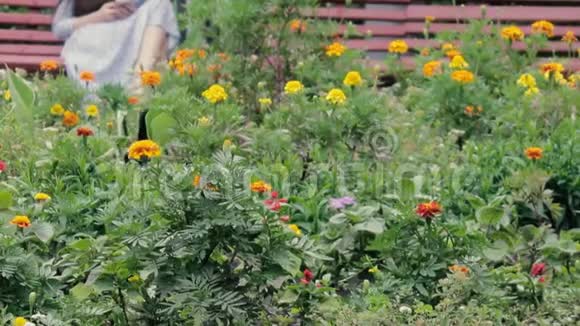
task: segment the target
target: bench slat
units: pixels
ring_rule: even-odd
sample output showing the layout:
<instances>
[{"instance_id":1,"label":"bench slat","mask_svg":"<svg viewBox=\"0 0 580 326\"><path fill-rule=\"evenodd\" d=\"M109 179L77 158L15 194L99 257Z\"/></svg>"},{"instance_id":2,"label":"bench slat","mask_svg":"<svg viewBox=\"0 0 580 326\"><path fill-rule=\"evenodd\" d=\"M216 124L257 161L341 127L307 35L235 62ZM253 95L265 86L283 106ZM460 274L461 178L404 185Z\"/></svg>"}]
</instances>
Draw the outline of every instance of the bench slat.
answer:
<instances>
[{"instance_id":1,"label":"bench slat","mask_svg":"<svg viewBox=\"0 0 580 326\"><path fill-rule=\"evenodd\" d=\"M50 25L52 22L52 17L49 15L34 13L0 13L0 24L25 25Z\"/></svg>"},{"instance_id":2,"label":"bench slat","mask_svg":"<svg viewBox=\"0 0 580 326\"><path fill-rule=\"evenodd\" d=\"M405 10L378 10L372 9L374 10L355 8L350 8L339 7L335 8L319 8L309 12L304 12L308 16L322 18L340 19L359 20L369 20L392 21L404 21L407 19Z\"/></svg>"},{"instance_id":3,"label":"bench slat","mask_svg":"<svg viewBox=\"0 0 580 326\"><path fill-rule=\"evenodd\" d=\"M40 63L45 60L55 60L59 62L63 61L57 56L50 56L28 55L12 55L0 54L0 64L4 65L5 63L8 67L13 68L17 67L32 70L37 69Z\"/></svg>"},{"instance_id":4,"label":"bench slat","mask_svg":"<svg viewBox=\"0 0 580 326\"><path fill-rule=\"evenodd\" d=\"M23 7L46 8L54 8L58 5L58 0L0 0L0 5L17 6Z\"/></svg>"},{"instance_id":5,"label":"bench slat","mask_svg":"<svg viewBox=\"0 0 580 326\"><path fill-rule=\"evenodd\" d=\"M61 43L61 41L56 38L51 31L25 30L0 30L0 41L11 41L34 42Z\"/></svg>"},{"instance_id":6,"label":"bench slat","mask_svg":"<svg viewBox=\"0 0 580 326\"><path fill-rule=\"evenodd\" d=\"M14 54L37 55L53 55L59 56L63 47L59 45L46 45L24 44L0 44L0 54Z\"/></svg>"}]
</instances>

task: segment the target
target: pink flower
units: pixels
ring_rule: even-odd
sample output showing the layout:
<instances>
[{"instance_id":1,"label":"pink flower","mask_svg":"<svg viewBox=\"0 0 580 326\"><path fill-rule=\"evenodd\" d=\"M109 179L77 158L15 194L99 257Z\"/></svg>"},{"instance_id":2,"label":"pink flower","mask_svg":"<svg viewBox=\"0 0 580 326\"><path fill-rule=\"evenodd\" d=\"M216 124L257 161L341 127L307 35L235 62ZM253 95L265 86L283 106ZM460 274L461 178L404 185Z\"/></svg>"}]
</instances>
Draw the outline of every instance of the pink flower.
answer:
<instances>
[{"instance_id":1,"label":"pink flower","mask_svg":"<svg viewBox=\"0 0 580 326\"><path fill-rule=\"evenodd\" d=\"M290 220L290 216L288 215L284 215L280 217L280 221L284 223L288 223Z\"/></svg>"},{"instance_id":2,"label":"pink flower","mask_svg":"<svg viewBox=\"0 0 580 326\"><path fill-rule=\"evenodd\" d=\"M541 276L538 280L539 283L544 283L545 281L545 277L543 276Z\"/></svg>"},{"instance_id":3,"label":"pink flower","mask_svg":"<svg viewBox=\"0 0 580 326\"><path fill-rule=\"evenodd\" d=\"M269 209L272 211L276 211L275 212L280 210L282 205L283 204L288 202L288 200L284 198L278 198L279 194L275 191L271 191L271 197L268 199L264 200L264 205Z\"/></svg>"},{"instance_id":4,"label":"pink flower","mask_svg":"<svg viewBox=\"0 0 580 326\"><path fill-rule=\"evenodd\" d=\"M546 264L544 263L536 263L532 265L531 272L530 271L531 276L535 277L540 276L544 274L546 270Z\"/></svg>"},{"instance_id":5,"label":"pink flower","mask_svg":"<svg viewBox=\"0 0 580 326\"><path fill-rule=\"evenodd\" d=\"M313 272L308 269L305 269L303 272L304 279L303 277L303 279L308 281L309 282L313 280L314 279L314 275Z\"/></svg>"},{"instance_id":6,"label":"pink flower","mask_svg":"<svg viewBox=\"0 0 580 326\"><path fill-rule=\"evenodd\" d=\"M7 168L7 163L5 161L1 160L0 161L0 173L4 172Z\"/></svg>"}]
</instances>

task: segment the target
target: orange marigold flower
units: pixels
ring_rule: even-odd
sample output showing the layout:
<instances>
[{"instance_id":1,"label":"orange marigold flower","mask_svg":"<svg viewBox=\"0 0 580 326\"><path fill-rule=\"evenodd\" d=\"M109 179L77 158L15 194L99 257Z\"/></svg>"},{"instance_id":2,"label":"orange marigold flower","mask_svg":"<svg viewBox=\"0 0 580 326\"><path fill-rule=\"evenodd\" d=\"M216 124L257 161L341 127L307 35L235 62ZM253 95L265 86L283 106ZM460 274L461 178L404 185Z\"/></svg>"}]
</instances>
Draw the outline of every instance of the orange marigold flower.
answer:
<instances>
[{"instance_id":1,"label":"orange marigold flower","mask_svg":"<svg viewBox=\"0 0 580 326\"><path fill-rule=\"evenodd\" d=\"M453 72L452 71L451 77L453 80L461 84L466 84L471 83L473 82L475 78L473 73L467 70L457 70Z\"/></svg>"},{"instance_id":2,"label":"orange marigold flower","mask_svg":"<svg viewBox=\"0 0 580 326\"><path fill-rule=\"evenodd\" d=\"M425 18L425 22L430 23L434 21L435 21L436 18L433 16L426 16Z\"/></svg>"},{"instance_id":3,"label":"orange marigold flower","mask_svg":"<svg viewBox=\"0 0 580 326\"><path fill-rule=\"evenodd\" d=\"M194 56L196 51L195 49L179 49L181 50L177 50L175 55L175 59L179 61L183 61Z\"/></svg>"},{"instance_id":4,"label":"orange marigold flower","mask_svg":"<svg viewBox=\"0 0 580 326\"><path fill-rule=\"evenodd\" d=\"M207 56L207 54L206 50L202 49L199 49L198 52L198 57L202 59L205 59Z\"/></svg>"},{"instance_id":5,"label":"orange marigold flower","mask_svg":"<svg viewBox=\"0 0 580 326\"><path fill-rule=\"evenodd\" d=\"M442 44L441 48L444 52L452 50L455 48L454 44L448 42L443 44Z\"/></svg>"},{"instance_id":6,"label":"orange marigold flower","mask_svg":"<svg viewBox=\"0 0 580 326\"><path fill-rule=\"evenodd\" d=\"M533 160L537 160L543 157L543 152L542 148L538 147L529 147L525 150L525 154L528 158L529 159Z\"/></svg>"},{"instance_id":7,"label":"orange marigold flower","mask_svg":"<svg viewBox=\"0 0 580 326\"><path fill-rule=\"evenodd\" d=\"M18 216L14 216L12 220L10 222L11 224L16 225L21 228L27 228L31 226L31 222L28 216L20 215L16 215Z\"/></svg>"},{"instance_id":8,"label":"orange marigold flower","mask_svg":"<svg viewBox=\"0 0 580 326\"><path fill-rule=\"evenodd\" d=\"M252 183L251 182L250 188L252 192L263 193L271 191L272 188L271 185L261 180L260 180Z\"/></svg>"},{"instance_id":9,"label":"orange marigold flower","mask_svg":"<svg viewBox=\"0 0 580 326\"><path fill-rule=\"evenodd\" d=\"M68 127L72 127L78 124L79 120L80 120L78 115L75 112L66 110L64 113L62 122L64 126Z\"/></svg>"},{"instance_id":10,"label":"orange marigold flower","mask_svg":"<svg viewBox=\"0 0 580 326\"><path fill-rule=\"evenodd\" d=\"M209 65L207 69L209 71L207 72L213 73L218 71L222 69L220 68L223 67L219 64L212 64L210 65Z\"/></svg>"},{"instance_id":11,"label":"orange marigold flower","mask_svg":"<svg viewBox=\"0 0 580 326\"><path fill-rule=\"evenodd\" d=\"M483 112L483 110L481 106L473 107L475 106L467 105L464 110L465 114L471 117L474 116L478 115Z\"/></svg>"},{"instance_id":12,"label":"orange marigold flower","mask_svg":"<svg viewBox=\"0 0 580 326\"><path fill-rule=\"evenodd\" d=\"M578 40L573 31L567 31L562 38L562 41L564 41L569 44L571 44L574 42L578 41Z\"/></svg>"},{"instance_id":13,"label":"orange marigold flower","mask_svg":"<svg viewBox=\"0 0 580 326\"><path fill-rule=\"evenodd\" d=\"M222 62L226 62L229 61L230 58L228 54L226 53L220 52L222 53L218 53L217 55L220 59Z\"/></svg>"},{"instance_id":14,"label":"orange marigold flower","mask_svg":"<svg viewBox=\"0 0 580 326\"><path fill-rule=\"evenodd\" d=\"M43 71L55 71L59 69L59 65L58 61L54 60L45 60L40 63L40 70Z\"/></svg>"},{"instance_id":15,"label":"orange marigold flower","mask_svg":"<svg viewBox=\"0 0 580 326\"><path fill-rule=\"evenodd\" d=\"M554 34L554 26L551 22L544 20L539 20L541 21L537 21L532 24L532 32L534 33L538 33L546 35L548 37L552 37Z\"/></svg>"},{"instance_id":16,"label":"orange marigold flower","mask_svg":"<svg viewBox=\"0 0 580 326\"><path fill-rule=\"evenodd\" d=\"M154 87L159 85L161 82L161 76L159 72L155 71L142 71L140 75L142 85Z\"/></svg>"},{"instance_id":17,"label":"orange marigold flower","mask_svg":"<svg viewBox=\"0 0 580 326\"><path fill-rule=\"evenodd\" d=\"M306 22L303 21L299 19L295 19L291 21L289 25L291 31L293 32L297 32L304 33L306 30Z\"/></svg>"},{"instance_id":18,"label":"orange marigold flower","mask_svg":"<svg viewBox=\"0 0 580 326\"><path fill-rule=\"evenodd\" d=\"M549 62L541 65L540 68L541 72L545 74L546 73L560 72L560 73L564 71L564 67L562 64L554 62Z\"/></svg>"},{"instance_id":19,"label":"orange marigold flower","mask_svg":"<svg viewBox=\"0 0 580 326\"><path fill-rule=\"evenodd\" d=\"M86 82L91 82L95 80L95 76L93 72L87 71L81 71L80 74L80 79Z\"/></svg>"},{"instance_id":20,"label":"orange marigold flower","mask_svg":"<svg viewBox=\"0 0 580 326\"><path fill-rule=\"evenodd\" d=\"M153 141L149 140L140 140L135 142L129 147L128 152L128 156L130 159L139 160L145 158L149 159L155 157L159 157L161 154L161 149L159 145Z\"/></svg>"},{"instance_id":21,"label":"orange marigold flower","mask_svg":"<svg viewBox=\"0 0 580 326\"><path fill-rule=\"evenodd\" d=\"M423 67L423 75L426 77L431 77L435 75L436 73L440 72L441 65L441 61L430 61L426 63L425 63Z\"/></svg>"},{"instance_id":22,"label":"orange marigold flower","mask_svg":"<svg viewBox=\"0 0 580 326\"><path fill-rule=\"evenodd\" d=\"M198 187L200 185L201 177L200 175L195 175L192 183L194 187Z\"/></svg>"},{"instance_id":23,"label":"orange marigold flower","mask_svg":"<svg viewBox=\"0 0 580 326\"><path fill-rule=\"evenodd\" d=\"M334 56L339 57L343 55L343 54L347 49L347 47L342 44L338 42L335 42L325 47L325 52L327 56L332 57Z\"/></svg>"},{"instance_id":24,"label":"orange marigold flower","mask_svg":"<svg viewBox=\"0 0 580 326\"><path fill-rule=\"evenodd\" d=\"M177 67L177 71L180 76L183 76L187 74L187 75L191 77L192 76L196 73L197 69L196 65L195 64L191 64L187 63L189 64L184 64Z\"/></svg>"},{"instance_id":25,"label":"orange marigold flower","mask_svg":"<svg viewBox=\"0 0 580 326\"><path fill-rule=\"evenodd\" d=\"M466 275L470 272L469 268L463 265L453 265L449 267L449 270L454 273L460 273L465 275L463 276L468 276Z\"/></svg>"},{"instance_id":26,"label":"orange marigold flower","mask_svg":"<svg viewBox=\"0 0 580 326\"><path fill-rule=\"evenodd\" d=\"M441 214L442 212L442 208L440 204L438 202L434 201L429 201L431 202L420 203L417 207L415 211L420 217L426 219L430 219L437 215Z\"/></svg>"},{"instance_id":27,"label":"orange marigold flower","mask_svg":"<svg viewBox=\"0 0 580 326\"><path fill-rule=\"evenodd\" d=\"M135 105L139 104L139 98L135 96L129 96L127 100L129 105Z\"/></svg>"},{"instance_id":28,"label":"orange marigold flower","mask_svg":"<svg viewBox=\"0 0 580 326\"><path fill-rule=\"evenodd\" d=\"M446 51L445 54L449 59L452 59L457 56L461 56L462 54L459 50L455 49L453 49Z\"/></svg>"},{"instance_id":29,"label":"orange marigold flower","mask_svg":"<svg viewBox=\"0 0 580 326\"><path fill-rule=\"evenodd\" d=\"M86 137L91 136L94 134L92 129L88 127L80 127L78 128L77 129L77 136L79 136Z\"/></svg>"},{"instance_id":30,"label":"orange marigold flower","mask_svg":"<svg viewBox=\"0 0 580 326\"><path fill-rule=\"evenodd\" d=\"M409 48L407 44L404 40L395 40L391 42L390 42L388 46L388 52L392 53L403 54L407 52Z\"/></svg>"},{"instance_id":31,"label":"orange marigold flower","mask_svg":"<svg viewBox=\"0 0 580 326\"><path fill-rule=\"evenodd\" d=\"M428 48L424 48L420 51L420 55L423 56L429 56L430 54L430 49Z\"/></svg>"},{"instance_id":32,"label":"orange marigold flower","mask_svg":"<svg viewBox=\"0 0 580 326\"><path fill-rule=\"evenodd\" d=\"M514 25L511 26L509 26L502 28L501 33L501 37L506 40L513 41L522 41L525 35L522 30L518 27Z\"/></svg>"}]
</instances>

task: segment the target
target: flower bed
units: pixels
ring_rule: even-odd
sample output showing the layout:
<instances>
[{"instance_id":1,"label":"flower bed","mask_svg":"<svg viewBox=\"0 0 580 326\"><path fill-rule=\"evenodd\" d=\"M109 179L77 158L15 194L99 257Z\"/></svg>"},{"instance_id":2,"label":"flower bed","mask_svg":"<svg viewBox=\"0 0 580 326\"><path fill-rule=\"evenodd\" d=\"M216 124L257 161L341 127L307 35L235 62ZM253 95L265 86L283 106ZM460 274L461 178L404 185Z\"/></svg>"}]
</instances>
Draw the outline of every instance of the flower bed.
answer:
<instances>
[{"instance_id":1,"label":"flower bed","mask_svg":"<svg viewBox=\"0 0 580 326\"><path fill-rule=\"evenodd\" d=\"M84 85L76 85L58 73L58 64L45 62L40 73L25 80L10 72L5 79L0 117L0 323L51 325L191 325L206 324L266 325L533 324L573 325L578 322L579 206L578 76L564 71L559 61L549 61L538 68L533 48L522 56L510 47L519 32L500 28L489 34L480 34L491 22L475 20L464 34L441 34L442 47L430 49L417 58L415 72L401 68L397 58L409 48L402 41L384 45L392 52L385 61L399 82L390 88L380 88L380 71L361 65L361 54L320 32L335 26L302 19L294 8L308 4L306 0L236 3L228 8L216 8L217 3L197 4L186 13L194 32L165 68L141 73L145 94L135 98L114 85L90 92L94 74L82 71ZM200 17L211 17L213 24L194 29ZM199 48L200 40L212 37L212 48ZM542 42L544 36L538 31L529 42ZM261 18L265 3L271 16Z\"/></svg>"}]
</instances>

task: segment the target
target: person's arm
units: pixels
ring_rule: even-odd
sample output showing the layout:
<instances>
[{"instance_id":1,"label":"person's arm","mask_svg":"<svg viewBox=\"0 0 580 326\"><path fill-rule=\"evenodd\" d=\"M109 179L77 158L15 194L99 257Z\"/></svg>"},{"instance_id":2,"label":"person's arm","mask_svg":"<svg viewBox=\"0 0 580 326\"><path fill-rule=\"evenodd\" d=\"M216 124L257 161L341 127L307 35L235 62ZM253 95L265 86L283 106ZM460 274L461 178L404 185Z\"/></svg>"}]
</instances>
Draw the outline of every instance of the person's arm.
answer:
<instances>
[{"instance_id":1,"label":"person's arm","mask_svg":"<svg viewBox=\"0 0 580 326\"><path fill-rule=\"evenodd\" d=\"M52 30L58 39L66 39L76 30L84 26L97 23L106 22L123 19L129 16L135 11L135 7L131 3L109 2L105 3L98 11L79 17L73 17L73 12L74 0L62 0L58 7L53 20Z\"/></svg>"}]
</instances>

